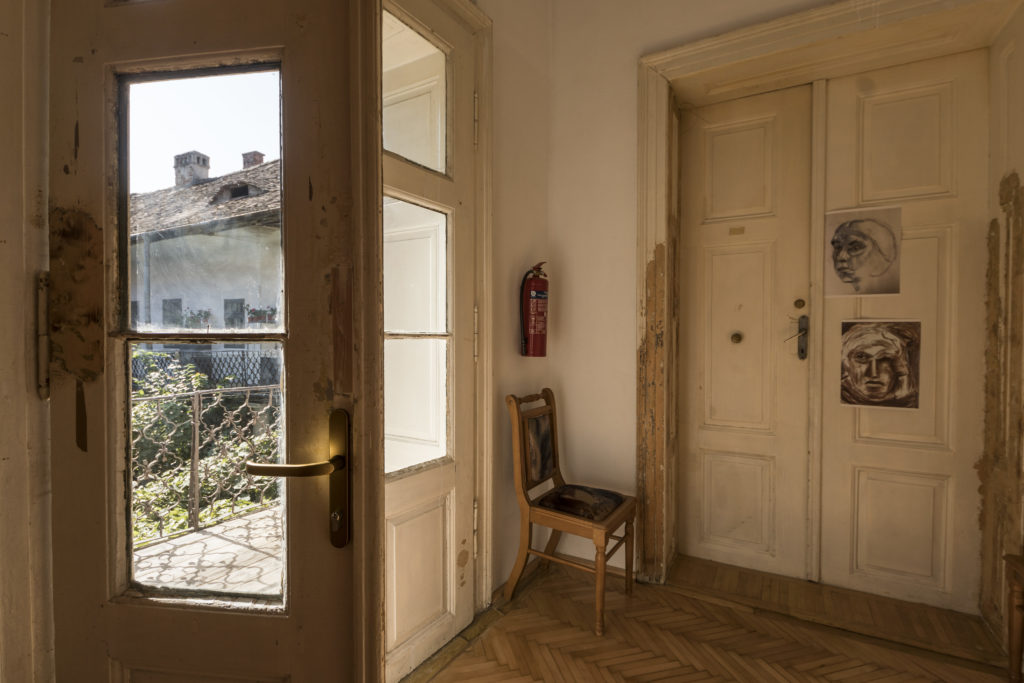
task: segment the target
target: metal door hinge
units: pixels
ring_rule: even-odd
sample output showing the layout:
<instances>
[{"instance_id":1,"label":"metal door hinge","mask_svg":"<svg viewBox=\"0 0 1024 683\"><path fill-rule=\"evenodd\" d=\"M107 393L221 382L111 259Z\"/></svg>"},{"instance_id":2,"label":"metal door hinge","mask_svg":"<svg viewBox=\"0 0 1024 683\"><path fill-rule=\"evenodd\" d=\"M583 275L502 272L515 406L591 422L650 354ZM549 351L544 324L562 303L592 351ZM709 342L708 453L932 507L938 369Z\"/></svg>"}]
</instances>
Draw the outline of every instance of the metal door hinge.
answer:
<instances>
[{"instance_id":1,"label":"metal door hinge","mask_svg":"<svg viewBox=\"0 0 1024 683\"><path fill-rule=\"evenodd\" d=\"M473 316L473 353L474 361L478 360L479 352L479 309L477 305L474 305Z\"/></svg>"},{"instance_id":2,"label":"metal door hinge","mask_svg":"<svg viewBox=\"0 0 1024 683\"><path fill-rule=\"evenodd\" d=\"M478 555L478 522L479 510L478 501L474 498L473 505L473 556L475 560Z\"/></svg>"},{"instance_id":3,"label":"metal door hinge","mask_svg":"<svg viewBox=\"0 0 1024 683\"><path fill-rule=\"evenodd\" d=\"M48 271L42 271L37 274L36 281L36 359L37 393L39 398L44 400L50 398L50 376L49 372L50 346L48 305L48 296L50 280Z\"/></svg>"},{"instance_id":4,"label":"metal door hinge","mask_svg":"<svg viewBox=\"0 0 1024 683\"><path fill-rule=\"evenodd\" d=\"M478 92L474 91L473 96L473 141L474 147L478 147L479 137L479 101Z\"/></svg>"}]
</instances>

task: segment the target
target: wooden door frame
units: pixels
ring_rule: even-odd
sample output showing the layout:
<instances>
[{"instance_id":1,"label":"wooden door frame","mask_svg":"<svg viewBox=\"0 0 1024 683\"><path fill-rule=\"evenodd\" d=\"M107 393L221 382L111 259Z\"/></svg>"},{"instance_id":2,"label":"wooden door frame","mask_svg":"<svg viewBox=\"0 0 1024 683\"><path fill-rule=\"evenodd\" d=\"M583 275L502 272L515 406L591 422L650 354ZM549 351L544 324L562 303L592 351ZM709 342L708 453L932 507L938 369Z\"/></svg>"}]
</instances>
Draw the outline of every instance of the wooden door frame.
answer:
<instances>
[{"instance_id":1,"label":"wooden door frame","mask_svg":"<svg viewBox=\"0 0 1024 683\"><path fill-rule=\"evenodd\" d=\"M351 137L352 191L351 224L361 247L350 266L354 273L334 273L336 292L331 299L353 314L344 322L336 311L334 336L335 380L343 392L347 386L361 386L374 392L372 400L355 401L354 417L362 427L353 433L353 447L370 456L361 468L353 467L354 563L353 572L356 613L354 628L355 680L383 681L384 641L384 533L383 317L382 244L380 238L383 220L380 199L382 195L381 42L382 1L349 3L350 23L356 29L349 60L353 107ZM369 296L379 303L367 319L358 319L354 302ZM364 350L362 364L352 351L351 337L358 338ZM345 292L344 280L355 283L354 291Z\"/></svg>"},{"instance_id":2,"label":"wooden door frame","mask_svg":"<svg viewBox=\"0 0 1024 683\"><path fill-rule=\"evenodd\" d=\"M685 276L677 271L678 218L677 163L679 113L691 108L816 81L812 156L815 181L823 181L824 136L820 126L824 80L990 46L1022 0L877 0L867 12L861 0L846 0L642 57L638 77L637 340L637 495L640 502L637 575L643 579L663 584L675 551L678 447L676 423L678 402L676 338L679 324L679 290ZM809 429L809 506L820 506L821 421L812 419ZM814 528L808 546L809 576L816 575L821 530ZM809 400L820 404L820 373L812 373ZM821 292L812 292L811 310L821 310Z\"/></svg>"},{"instance_id":3,"label":"wooden door frame","mask_svg":"<svg viewBox=\"0 0 1024 683\"><path fill-rule=\"evenodd\" d=\"M5 399L0 425L6 444L0 450L0 500L4 501L0 524L3 559L0 563L0 590L5 598L0 624L0 678L12 680L53 681L53 638L50 528L48 386L45 348L38 340L40 317L37 311L37 275L48 268L46 228L48 173L49 14L43 2L16 0L0 6L0 21L7 33L0 42L0 80L8 96L0 104L0 146L11 151L0 163L0 237L5 245L0 250L0 316L9 323L0 336L5 358L0 365L0 392Z\"/></svg>"}]
</instances>

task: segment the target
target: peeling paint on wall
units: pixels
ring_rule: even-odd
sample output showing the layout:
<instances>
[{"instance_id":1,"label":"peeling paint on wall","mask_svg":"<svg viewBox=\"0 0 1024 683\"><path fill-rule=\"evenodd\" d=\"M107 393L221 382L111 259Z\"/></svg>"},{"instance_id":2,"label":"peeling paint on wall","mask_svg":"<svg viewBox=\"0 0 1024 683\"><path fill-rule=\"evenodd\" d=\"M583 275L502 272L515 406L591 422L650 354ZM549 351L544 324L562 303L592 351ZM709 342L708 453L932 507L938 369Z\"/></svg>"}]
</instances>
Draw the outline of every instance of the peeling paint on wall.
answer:
<instances>
[{"instance_id":1,"label":"peeling paint on wall","mask_svg":"<svg viewBox=\"0 0 1024 683\"><path fill-rule=\"evenodd\" d=\"M50 210L50 290L48 299L50 319L51 359L58 367L85 382L94 380L103 370L103 323L104 297L102 255L102 230L90 215L80 210L57 207Z\"/></svg>"},{"instance_id":2,"label":"peeling paint on wall","mask_svg":"<svg viewBox=\"0 0 1024 683\"><path fill-rule=\"evenodd\" d=\"M1024 360L1024 195L1017 172L1011 172L1000 181L999 198L1004 220L992 219L987 238L989 260L986 272L986 321L984 453L977 465L982 503L979 519L982 532L982 571L980 607L984 617L996 632L1003 632L1005 622L1003 554L1021 552L1021 503L1022 479L1018 455L1024 442L1022 411L1024 404L1024 387L1012 378L1020 378Z\"/></svg>"},{"instance_id":3,"label":"peeling paint on wall","mask_svg":"<svg viewBox=\"0 0 1024 683\"><path fill-rule=\"evenodd\" d=\"M646 263L646 295L644 317L646 325L637 353L638 373L638 413L637 436L638 446L637 501L638 577L663 583L671 558L666 547L665 528L668 506L675 506L675 501L666 496L668 430L669 425L659 417L665 414L665 403L669 392L663 371L666 360L667 279L668 247L663 242L655 246L653 257Z\"/></svg>"}]
</instances>

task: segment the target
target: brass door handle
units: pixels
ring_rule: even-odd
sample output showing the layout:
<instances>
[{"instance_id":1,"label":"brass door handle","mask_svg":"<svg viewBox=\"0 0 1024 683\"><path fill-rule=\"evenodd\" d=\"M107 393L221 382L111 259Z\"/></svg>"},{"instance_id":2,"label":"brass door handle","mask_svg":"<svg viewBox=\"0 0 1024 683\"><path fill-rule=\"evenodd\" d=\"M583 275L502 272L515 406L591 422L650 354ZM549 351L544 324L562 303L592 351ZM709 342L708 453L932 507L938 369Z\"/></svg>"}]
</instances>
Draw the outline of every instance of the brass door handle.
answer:
<instances>
[{"instance_id":1,"label":"brass door handle","mask_svg":"<svg viewBox=\"0 0 1024 683\"><path fill-rule=\"evenodd\" d=\"M314 463L304 464L272 464L258 463L246 461L246 473L262 476L293 477L309 477L327 475L335 471L339 465L344 468L344 455L336 455L331 460Z\"/></svg>"},{"instance_id":2,"label":"brass door handle","mask_svg":"<svg viewBox=\"0 0 1024 683\"><path fill-rule=\"evenodd\" d=\"M330 419L330 448L331 458L326 461L304 464L271 464L247 462L245 468L247 473L259 476L310 477L329 475L329 507L330 537L332 545L339 548L347 546L351 536L349 457L351 434L349 413L343 409L333 410Z\"/></svg>"}]
</instances>

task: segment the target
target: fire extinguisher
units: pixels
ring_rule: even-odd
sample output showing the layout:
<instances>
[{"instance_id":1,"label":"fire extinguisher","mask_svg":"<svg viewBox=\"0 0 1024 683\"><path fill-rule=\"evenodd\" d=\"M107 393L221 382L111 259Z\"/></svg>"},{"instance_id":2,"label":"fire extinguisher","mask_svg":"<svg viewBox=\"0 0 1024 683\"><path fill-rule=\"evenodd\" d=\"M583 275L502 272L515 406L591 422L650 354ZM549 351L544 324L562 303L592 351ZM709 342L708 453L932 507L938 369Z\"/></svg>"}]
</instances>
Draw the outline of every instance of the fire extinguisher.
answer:
<instances>
[{"instance_id":1,"label":"fire extinguisher","mask_svg":"<svg viewBox=\"0 0 1024 683\"><path fill-rule=\"evenodd\" d=\"M532 267L523 277L520 293L521 355L529 357L542 357L546 355L547 320L548 308L548 281L542 267L547 262L540 262Z\"/></svg>"}]
</instances>

